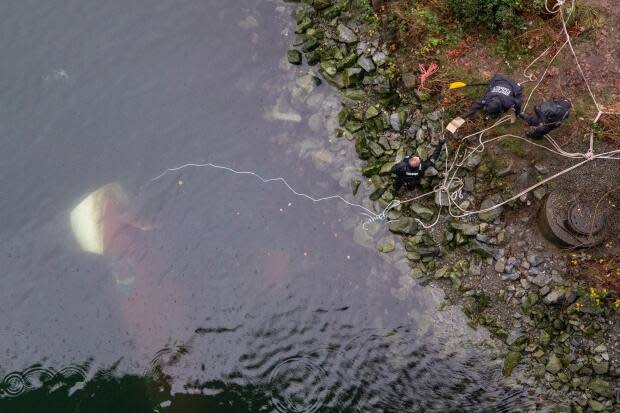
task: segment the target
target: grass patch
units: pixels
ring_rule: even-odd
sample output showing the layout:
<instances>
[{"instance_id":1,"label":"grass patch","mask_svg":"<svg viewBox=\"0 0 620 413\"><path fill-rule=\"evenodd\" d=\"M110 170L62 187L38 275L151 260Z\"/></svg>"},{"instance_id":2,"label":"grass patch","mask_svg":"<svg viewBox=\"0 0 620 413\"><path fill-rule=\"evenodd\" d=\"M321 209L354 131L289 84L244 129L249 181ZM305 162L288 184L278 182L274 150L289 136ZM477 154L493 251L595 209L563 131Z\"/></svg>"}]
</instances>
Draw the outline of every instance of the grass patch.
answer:
<instances>
[{"instance_id":1,"label":"grass patch","mask_svg":"<svg viewBox=\"0 0 620 413\"><path fill-rule=\"evenodd\" d=\"M513 154L519 157L525 157L526 153L525 142L520 139L510 137L500 140L499 145Z\"/></svg>"}]
</instances>

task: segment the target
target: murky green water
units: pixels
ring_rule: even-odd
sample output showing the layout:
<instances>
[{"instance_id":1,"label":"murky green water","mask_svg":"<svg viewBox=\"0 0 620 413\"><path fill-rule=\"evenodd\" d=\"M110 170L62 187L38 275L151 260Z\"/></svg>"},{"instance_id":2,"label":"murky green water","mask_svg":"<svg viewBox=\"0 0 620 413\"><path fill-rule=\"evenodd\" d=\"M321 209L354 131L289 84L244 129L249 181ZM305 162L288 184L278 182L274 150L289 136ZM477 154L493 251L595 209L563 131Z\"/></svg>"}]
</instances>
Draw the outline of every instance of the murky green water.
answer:
<instances>
[{"instance_id":1,"label":"murky green water","mask_svg":"<svg viewBox=\"0 0 620 413\"><path fill-rule=\"evenodd\" d=\"M360 212L335 201L316 204L295 196L280 183L262 184L257 178L213 169L185 169L149 182L165 169L189 162L212 162L270 177L284 176L297 191L318 195L349 194L348 182L359 165L350 143L332 136L339 105L337 93L325 84L316 87L305 68L290 68L283 58L291 40L291 6L283 2L262 0L86 1L71 0L2 2L0 5L3 58L0 62L0 168L0 268L2 315L0 326L0 412L313 412L524 411L531 399L517 388L500 385L500 366L491 353L478 346L486 334L469 330L457 309L437 311L442 294L413 284L406 262L376 253L376 242L388 233L381 227L370 233L360 232ZM72 230L70 212L86 195L111 182L128 198L120 199L92 224L105 226L101 253L85 252Z\"/></svg>"}]
</instances>

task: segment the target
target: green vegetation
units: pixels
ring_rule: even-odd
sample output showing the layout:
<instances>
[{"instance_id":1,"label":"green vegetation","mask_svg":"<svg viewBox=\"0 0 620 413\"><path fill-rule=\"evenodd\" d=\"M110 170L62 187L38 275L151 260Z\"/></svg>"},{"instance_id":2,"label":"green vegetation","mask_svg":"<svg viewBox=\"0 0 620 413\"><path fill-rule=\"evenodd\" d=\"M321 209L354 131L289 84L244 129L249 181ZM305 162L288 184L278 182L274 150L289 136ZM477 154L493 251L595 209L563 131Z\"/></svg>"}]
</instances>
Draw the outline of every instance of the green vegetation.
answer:
<instances>
[{"instance_id":1,"label":"green vegetation","mask_svg":"<svg viewBox=\"0 0 620 413\"><path fill-rule=\"evenodd\" d=\"M523 8L523 1L519 0L448 0L448 4L451 10L469 27L478 27L482 26L490 30L494 30L513 31L523 26L523 20L520 14Z\"/></svg>"},{"instance_id":2,"label":"green vegetation","mask_svg":"<svg viewBox=\"0 0 620 413\"><path fill-rule=\"evenodd\" d=\"M520 157L524 157L526 154L526 150L524 142L520 139L508 137L500 141L500 145L504 148L508 150L513 154Z\"/></svg>"},{"instance_id":3,"label":"green vegetation","mask_svg":"<svg viewBox=\"0 0 620 413\"><path fill-rule=\"evenodd\" d=\"M363 17L368 18L374 15L375 14L374 9L372 5L371 0L353 0L352 7L362 15Z\"/></svg>"}]
</instances>

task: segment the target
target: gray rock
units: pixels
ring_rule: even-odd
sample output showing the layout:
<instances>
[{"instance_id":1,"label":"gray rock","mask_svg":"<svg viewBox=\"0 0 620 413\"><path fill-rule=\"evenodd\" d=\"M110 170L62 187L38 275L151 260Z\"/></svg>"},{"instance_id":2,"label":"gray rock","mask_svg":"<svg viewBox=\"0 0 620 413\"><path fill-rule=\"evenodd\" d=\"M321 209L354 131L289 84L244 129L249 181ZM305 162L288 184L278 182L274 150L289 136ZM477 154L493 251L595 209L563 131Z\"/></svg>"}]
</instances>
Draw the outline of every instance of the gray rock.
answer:
<instances>
[{"instance_id":1,"label":"gray rock","mask_svg":"<svg viewBox=\"0 0 620 413\"><path fill-rule=\"evenodd\" d=\"M294 39L292 45L295 46L301 46L306 40L306 36L302 34L295 34Z\"/></svg>"},{"instance_id":2,"label":"gray rock","mask_svg":"<svg viewBox=\"0 0 620 413\"><path fill-rule=\"evenodd\" d=\"M542 273L544 271L539 268L535 267L532 267L528 269L528 271L529 275L534 276L536 276Z\"/></svg>"},{"instance_id":3,"label":"gray rock","mask_svg":"<svg viewBox=\"0 0 620 413\"><path fill-rule=\"evenodd\" d=\"M339 24L337 28L339 41L347 44L354 43L358 41L358 38L352 30L346 26L342 24Z\"/></svg>"},{"instance_id":4,"label":"gray rock","mask_svg":"<svg viewBox=\"0 0 620 413\"><path fill-rule=\"evenodd\" d=\"M588 388L598 395L605 397L612 397L612 386L606 381L599 378L593 378L588 385Z\"/></svg>"},{"instance_id":5,"label":"gray rock","mask_svg":"<svg viewBox=\"0 0 620 413\"><path fill-rule=\"evenodd\" d=\"M555 353L551 353L551 354L547 363L546 368L547 371L553 374L556 374L562 369L562 365L561 360L557 357Z\"/></svg>"},{"instance_id":6,"label":"gray rock","mask_svg":"<svg viewBox=\"0 0 620 413\"><path fill-rule=\"evenodd\" d=\"M606 410L606 408L604 404L594 399L589 399L587 403L593 412L602 412Z\"/></svg>"},{"instance_id":7,"label":"gray rock","mask_svg":"<svg viewBox=\"0 0 620 413\"><path fill-rule=\"evenodd\" d=\"M432 166L431 166L427 168L424 174L425 177L434 177L438 175L438 173L437 169Z\"/></svg>"},{"instance_id":8,"label":"gray rock","mask_svg":"<svg viewBox=\"0 0 620 413\"><path fill-rule=\"evenodd\" d=\"M316 9L309 4L304 3L300 3L296 9L295 11L295 15L297 22L301 21L305 18L309 18L313 17L317 14Z\"/></svg>"},{"instance_id":9,"label":"gray rock","mask_svg":"<svg viewBox=\"0 0 620 413\"><path fill-rule=\"evenodd\" d=\"M515 257L511 257L507 260L506 265L505 272L507 273L511 273L514 269L516 266L517 260Z\"/></svg>"},{"instance_id":10,"label":"gray rock","mask_svg":"<svg viewBox=\"0 0 620 413\"><path fill-rule=\"evenodd\" d=\"M592 362L592 367L595 373L598 374L606 374L609 370L609 362L605 361L600 361L602 362Z\"/></svg>"},{"instance_id":11,"label":"gray rock","mask_svg":"<svg viewBox=\"0 0 620 413\"><path fill-rule=\"evenodd\" d=\"M515 281L519 279L520 278L520 274L515 272L516 273L513 273L505 275L502 276L502 280L505 281Z\"/></svg>"},{"instance_id":12,"label":"gray rock","mask_svg":"<svg viewBox=\"0 0 620 413\"><path fill-rule=\"evenodd\" d=\"M513 370L519 363L521 359L521 353L519 352L514 352L514 351L508 353L505 359L504 364L502 371L504 376L510 376Z\"/></svg>"},{"instance_id":13,"label":"gray rock","mask_svg":"<svg viewBox=\"0 0 620 413\"><path fill-rule=\"evenodd\" d=\"M367 72L371 72L375 70L375 67L373 61L368 57L363 55L358 58L357 63L359 66Z\"/></svg>"},{"instance_id":14,"label":"gray rock","mask_svg":"<svg viewBox=\"0 0 620 413\"><path fill-rule=\"evenodd\" d=\"M371 119L379 115L380 114L380 110L378 109L376 105L373 105L368 108L365 113L365 119Z\"/></svg>"},{"instance_id":15,"label":"gray rock","mask_svg":"<svg viewBox=\"0 0 620 413\"><path fill-rule=\"evenodd\" d=\"M555 289L545 296L543 300L545 304L552 305L557 304L561 302L564 296L564 291L561 289Z\"/></svg>"},{"instance_id":16,"label":"gray rock","mask_svg":"<svg viewBox=\"0 0 620 413\"><path fill-rule=\"evenodd\" d=\"M333 4L332 0L314 0L313 5L316 10L321 10L326 8L332 5Z\"/></svg>"},{"instance_id":17,"label":"gray rock","mask_svg":"<svg viewBox=\"0 0 620 413\"><path fill-rule=\"evenodd\" d=\"M497 250L493 248L474 239L470 241L467 248L468 252L477 254L484 258L492 257L497 254Z\"/></svg>"},{"instance_id":18,"label":"gray rock","mask_svg":"<svg viewBox=\"0 0 620 413\"><path fill-rule=\"evenodd\" d=\"M483 221L488 222L492 222L499 218L503 211L503 207L499 207L489 211L478 214L479 218ZM502 202L501 196L499 194L495 194L487 197L482 201L480 208L482 210L492 207Z\"/></svg>"},{"instance_id":19,"label":"gray rock","mask_svg":"<svg viewBox=\"0 0 620 413\"><path fill-rule=\"evenodd\" d=\"M496 263L494 268L497 273L503 273L505 268L506 262L505 258L500 258Z\"/></svg>"},{"instance_id":20,"label":"gray rock","mask_svg":"<svg viewBox=\"0 0 620 413\"><path fill-rule=\"evenodd\" d=\"M546 188L542 187L539 187L533 191L533 193L536 199L541 200L544 198L547 193L547 192Z\"/></svg>"},{"instance_id":21,"label":"gray rock","mask_svg":"<svg viewBox=\"0 0 620 413\"><path fill-rule=\"evenodd\" d=\"M416 132L416 141L420 144L422 144L424 142L425 134L425 130L421 128L418 128Z\"/></svg>"},{"instance_id":22,"label":"gray rock","mask_svg":"<svg viewBox=\"0 0 620 413\"><path fill-rule=\"evenodd\" d=\"M439 121L441 119L442 111L440 110L438 110L427 114L426 117L427 120L435 122Z\"/></svg>"},{"instance_id":23,"label":"gray rock","mask_svg":"<svg viewBox=\"0 0 620 413\"><path fill-rule=\"evenodd\" d=\"M550 291L551 290L549 286L547 285L540 289L540 294L544 296L548 294Z\"/></svg>"},{"instance_id":24,"label":"gray rock","mask_svg":"<svg viewBox=\"0 0 620 413\"><path fill-rule=\"evenodd\" d=\"M444 191L438 191L436 192L435 193L435 204L438 206L448 206L449 204L449 198L448 194Z\"/></svg>"},{"instance_id":25,"label":"gray rock","mask_svg":"<svg viewBox=\"0 0 620 413\"><path fill-rule=\"evenodd\" d=\"M535 255L531 254L533 255L528 255L527 260L530 264L531 265L535 267L538 266L544 262L546 260L542 257L537 255Z\"/></svg>"},{"instance_id":26,"label":"gray rock","mask_svg":"<svg viewBox=\"0 0 620 413\"><path fill-rule=\"evenodd\" d=\"M536 163L534 166L538 173L542 175L547 175L549 172L549 168L541 163Z\"/></svg>"},{"instance_id":27,"label":"gray rock","mask_svg":"<svg viewBox=\"0 0 620 413\"><path fill-rule=\"evenodd\" d=\"M475 178L472 176L466 176L463 181L464 184L463 189L468 192L472 192L474 191L475 183Z\"/></svg>"},{"instance_id":28,"label":"gray rock","mask_svg":"<svg viewBox=\"0 0 620 413\"><path fill-rule=\"evenodd\" d=\"M506 339L506 345L507 343L510 347L518 341L520 342L524 342L527 340L527 336L522 330L518 329L515 329L511 331Z\"/></svg>"},{"instance_id":29,"label":"gray rock","mask_svg":"<svg viewBox=\"0 0 620 413\"><path fill-rule=\"evenodd\" d=\"M401 131L402 127L400 120L400 116L399 113L395 112L390 115L390 126L396 131Z\"/></svg>"},{"instance_id":30,"label":"gray rock","mask_svg":"<svg viewBox=\"0 0 620 413\"><path fill-rule=\"evenodd\" d=\"M395 243L394 238L390 237L385 237L379 242L377 247L379 251L385 253L389 253L395 250Z\"/></svg>"},{"instance_id":31,"label":"gray rock","mask_svg":"<svg viewBox=\"0 0 620 413\"><path fill-rule=\"evenodd\" d=\"M372 59L376 66L381 66L386 63L387 57L384 52L375 52L377 53L373 54Z\"/></svg>"},{"instance_id":32,"label":"gray rock","mask_svg":"<svg viewBox=\"0 0 620 413\"><path fill-rule=\"evenodd\" d=\"M514 173L513 169L512 169L514 162L510 162L506 167L502 169L497 171L496 175L499 177L504 177Z\"/></svg>"},{"instance_id":33,"label":"gray rock","mask_svg":"<svg viewBox=\"0 0 620 413\"><path fill-rule=\"evenodd\" d=\"M346 87L351 87L357 85L361 81L363 77L363 73L362 69L358 68L347 68L344 72L343 80Z\"/></svg>"},{"instance_id":34,"label":"gray rock","mask_svg":"<svg viewBox=\"0 0 620 413\"><path fill-rule=\"evenodd\" d=\"M482 158L482 154L475 153L468 158L465 164L465 168L472 170L478 166L481 162Z\"/></svg>"},{"instance_id":35,"label":"gray rock","mask_svg":"<svg viewBox=\"0 0 620 413\"><path fill-rule=\"evenodd\" d=\"M551 277L544 273L541 273L535 277L530 280L530 282L531 282L539 287L543 287L547 285L551 280Z\"/></svg>"},{"instance_id":36,"label":"gray rock","mask_svg":"<svg viewBox=\"0 0 620 413\"><path fill-rule=\"evenodd\" d=\"M375 157L381 157L384 153L384 151L382 147L377 143L373 141L368 141L368 146L370 150Z\"/></svg>"},{"instance_id":37,"label":"gray rock","mask_svg":"<svg viewBox=\"0 0 620 413\"><path fill-rule=\"evenodd\" d=\"M434 213L431 209L424 207L419 204L415 203L411 204L410 209L418 216L423 219L428 220L432 219L434 217Z\"/></svg>"},{"instance_id":38,"label":"gray rock","mask_svg":"<svg viewBox=\"0 0 620 413\"><path fill-rule=\"evenodd\" d=\"M408 217L404 217L396 221L391 221L389 224L389 230L394 233L398 234L411 235L415 235L418 229L418 225L415 219Z\"/></svg>"},{"instance_id":39,"label":"gray rock","mask_svg":"<svg viewBox=\"0 0 620 413\"><path fill-rule=\"evenodd\" d=\"M452 228L462 233L467 236L474 236L478 234L480 230L480 226L478 224L474 224L462 223L454 222L450 224Z\"/></svg>"},{"instance_id":40,"label":"gray rock","mask_svg":"<svg viewBox=\"0 0 620 413\"><path fill-rule=\"evenodd\" d=\"M352 178L351 181L351 186L352 194L355 196L357 193L359 189L361 183L360 179L356 178Z\"/></svg>"},{"instance_id":41,"label":"gray rock","mask_svg":"<svg viewBox=\"0 0 620 413\"><path fill-rule=\"evenodd\" d=\"M306 43L305 41L302 46L302 51L305 52L310 52L318 48L320 45L319 41L315 38L311 37L307 37Z\"/></svg>"},{"instance_id":42,"label":"gray rock","mask_svg":"<svg viewBox=\"0 0 620 413\"><path fill-rule=\"evenodd\" d=\"M369 48L367 43L365 42L359 42L356 46L356 51L357 55L361 55L366 53L369 52Z\"/></svg>"},{"instance_id":43,"label":"gray rock","mask_svg":"<svg viewBox=\"0 0 620 413\"><path fill-rule=\"evenodd\" d=\"M302 61L302 57L301 53L297 50L289 50L287 53L287 58L289 62L290 63L296 65L300 65Z\"/></svg>"},{"instance_id":44,"label":"gray rock","mask_svg":"<svg viewBox=\"0 0 620 413\"><path fill-rule=\"evenodd\" d=\"M402 79L404 87L407 89L412 90L410 89L415 89L417 85L417 78L416 74L412 73L406 73L402 75Z\"/></svg>"},{"instance_id":45,"label":"gray rock","mask_svg":"<svg viewBox=\"0 0 620 413\"><path fill-rule=\"evenodd\" d=\"M469 275L474 276L480 276L481 274L482 265L482 261L476 260L471 260L469 268Z\"/></svg>"},{"instance_id":46,"label":"gray rock","mask_svg":"<svg viewBox=\"0 0 620 413\"><path fill-rule=\"evenodd\" d=\"M383 76L376 76L374 79L372 88L375 92L383 94L389 93L391 90L389 79Z\"/></svg>"},{"instance_id":47,"label":"gray rock","mask_svg":"<svg viewBox=\"0 0 620 413\"><path fill-rule=\"evenodd\" d=\"M596 353L603 353L607 352L608 349L607 348L605 345L602 344L595 347L593 351Z\"/></svg>"}]
</instances>

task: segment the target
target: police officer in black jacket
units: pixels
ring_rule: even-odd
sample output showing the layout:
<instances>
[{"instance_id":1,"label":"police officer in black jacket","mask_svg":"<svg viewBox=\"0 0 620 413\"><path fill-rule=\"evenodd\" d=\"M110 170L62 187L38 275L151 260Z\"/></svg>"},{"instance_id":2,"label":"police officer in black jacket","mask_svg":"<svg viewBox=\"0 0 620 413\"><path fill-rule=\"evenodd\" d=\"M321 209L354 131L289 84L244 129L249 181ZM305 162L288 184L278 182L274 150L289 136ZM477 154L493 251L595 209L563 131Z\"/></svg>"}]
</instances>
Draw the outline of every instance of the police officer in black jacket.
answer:
<instances>
[{"instance_id":1,"label":"police officer in black jacket","mask_svg":"<svg viewBox=\"0 0 620 413\"><path fill-rule=\"evenodd\" d=\"M487 118L495 118L514 107L516 114L521 114L522 87L513 80L500 74L496 74L488 84L485 96L473 103L468 112L462 118L467 118L472 116L479 111L483 109Z\"/></svg>"},{"instance_id":2,"label":"police officer in black jacket","mask_svg":"<svg viewBox=\"0 0 620 413\"><path fill-rule=\"evenodd\" d=\"M544 135L559 127L564 120L568 118L571 106L571 104L568 100L565 99L561 100L557 100L547 101L535 107L535 115L530 115L526 113L521 113L520 117L526 121L529 126L536 127L527 133L527 137L533 139L542 139Z\"/></svg>"},{"instance_id":3,"label":"police officer in black jacket","mask_svg":"<svg viewBox=\"0 0 620 413\"><path fill-rule=\"evenodd\" d=\"M426 161L417 156L412 156L406 157L392 168L392 172L396 175L394 186L395 191L399 191L403 184L406 184L408 190L412 190L417 186L424 175L424 172L431 166L432 166L439 156L445 141L440 141L431 156Z\"/></svg>"}]
</instances>

